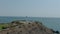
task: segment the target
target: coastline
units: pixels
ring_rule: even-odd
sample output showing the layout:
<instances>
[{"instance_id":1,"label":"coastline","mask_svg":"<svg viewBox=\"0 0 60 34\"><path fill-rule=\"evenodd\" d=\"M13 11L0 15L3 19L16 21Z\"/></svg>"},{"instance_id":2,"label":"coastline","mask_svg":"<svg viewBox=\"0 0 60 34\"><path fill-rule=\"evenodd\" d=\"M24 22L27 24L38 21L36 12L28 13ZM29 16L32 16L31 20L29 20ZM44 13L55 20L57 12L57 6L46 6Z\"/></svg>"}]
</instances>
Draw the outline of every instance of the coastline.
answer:
<instances>
[{"instance_id":1,"label":"coastline","mask_svg":"<svg viewBox=\"0 0 60 34\"><path fill-rule=\"evenodd\" d=\"M20 20L15 20L17 21L13 21L7 25L7 23L5 27L5 25L1 27L3 28L0 32L0 34L8 34L6 33L11 34L18 34L16 33L23 34L21 33L25 34L27 33L30 34L51 34L58 33L59 34L59 32L57 31L52 30L54 29L50 29L42 24L41 22L36 21L32 21ZM22 32L19 31L23 30L22 31Z\"/></svg>"}]
</instances>

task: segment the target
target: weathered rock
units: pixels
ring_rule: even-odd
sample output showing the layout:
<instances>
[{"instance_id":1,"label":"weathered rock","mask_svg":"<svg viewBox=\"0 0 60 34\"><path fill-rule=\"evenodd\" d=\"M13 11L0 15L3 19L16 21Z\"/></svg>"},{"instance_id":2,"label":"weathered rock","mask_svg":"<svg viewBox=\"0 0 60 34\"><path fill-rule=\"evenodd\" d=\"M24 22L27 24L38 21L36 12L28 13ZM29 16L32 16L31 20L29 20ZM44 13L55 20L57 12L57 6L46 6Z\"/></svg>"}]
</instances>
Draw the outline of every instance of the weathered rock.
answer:
<instances>
[{"instance_id":1,"label":"weathered rock","mask_svg":"<svg viewBox=\"0 0 60 34\"><path fill-rule=\"evenodd\" d=\"M42 25L42 23L36 22L24 21L13 21L9 27L10 28L8 28L4 30L0 31L0 34L54 34L52 30Z\"/></svg>"}]
</instances>

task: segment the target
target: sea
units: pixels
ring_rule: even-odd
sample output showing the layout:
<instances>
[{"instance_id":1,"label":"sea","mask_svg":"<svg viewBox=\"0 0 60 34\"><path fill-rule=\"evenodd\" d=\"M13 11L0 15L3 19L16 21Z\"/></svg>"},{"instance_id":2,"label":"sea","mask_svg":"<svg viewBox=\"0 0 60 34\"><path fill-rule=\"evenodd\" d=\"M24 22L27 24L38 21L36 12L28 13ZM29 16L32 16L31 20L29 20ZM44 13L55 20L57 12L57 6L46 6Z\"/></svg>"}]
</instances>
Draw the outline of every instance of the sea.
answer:
<instances>
[{"instance_id":1,"label":"sea","mask_svg":"<svg viewBox=\"0 0 60 34\"><path fill-rule=\"evenodd\" d=\"M34 21L38 21L43 23L43 25L45 25L47 27L56 31L60 31L60 18L48 17L16 17L4 16L0 16L0 23L9 23L15 20L21 20Z\"/></svg>"}]
</instances>

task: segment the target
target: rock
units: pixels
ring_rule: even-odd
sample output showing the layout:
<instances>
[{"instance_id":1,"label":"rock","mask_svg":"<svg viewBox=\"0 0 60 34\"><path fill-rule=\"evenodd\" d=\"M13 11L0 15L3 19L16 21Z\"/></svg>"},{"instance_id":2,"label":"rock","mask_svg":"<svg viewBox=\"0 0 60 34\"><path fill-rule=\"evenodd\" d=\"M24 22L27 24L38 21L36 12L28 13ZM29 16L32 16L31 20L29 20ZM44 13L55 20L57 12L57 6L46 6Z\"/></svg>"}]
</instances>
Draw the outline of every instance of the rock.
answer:
<instances>
[{"instance_id":1,"label":"rock","mask_svg":"<svg viewBox=\"0 0 60 34\"><path fill-rule=\"evenodd\" d=\"M42 23L38 22L34 21L36 22L31 21L33 22L27 21L14 21L10 23L12 24L8 26L10 27L6 29L8 30L4 30L0 31L0 34L54 34L52 30L44 26Z\"/></svg>"}]
</instances>

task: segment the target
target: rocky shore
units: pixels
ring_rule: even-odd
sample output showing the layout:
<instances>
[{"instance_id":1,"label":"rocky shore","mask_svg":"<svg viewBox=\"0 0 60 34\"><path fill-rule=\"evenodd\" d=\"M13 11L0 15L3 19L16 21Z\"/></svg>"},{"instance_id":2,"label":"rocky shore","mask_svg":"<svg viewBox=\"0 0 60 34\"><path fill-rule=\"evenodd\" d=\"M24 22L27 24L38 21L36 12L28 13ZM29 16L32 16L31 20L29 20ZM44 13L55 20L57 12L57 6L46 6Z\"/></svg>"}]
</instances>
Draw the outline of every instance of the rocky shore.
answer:
<instances>
[{"instance_id":1,"label":"rocky shore","mask_svg":"<svg viewBox=\"0 0 60 34\"><path fill-rule=\"evenodd\" d=\"M21 21L17 20L19 21L13 21L10 23L9 24L9 25L4 28L2 28L4 29L0 31L0 34L54 34L56 32L52 29L50 29L44 26L41 22L33 21L27 21L21 20L23 21L19 20ZM60 33L58 32L57 30L58 34Z\"/></svg>"}]
</instances>

